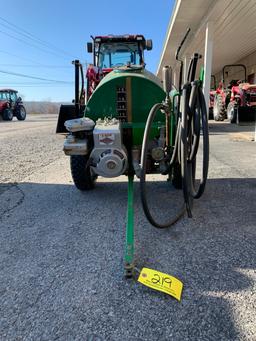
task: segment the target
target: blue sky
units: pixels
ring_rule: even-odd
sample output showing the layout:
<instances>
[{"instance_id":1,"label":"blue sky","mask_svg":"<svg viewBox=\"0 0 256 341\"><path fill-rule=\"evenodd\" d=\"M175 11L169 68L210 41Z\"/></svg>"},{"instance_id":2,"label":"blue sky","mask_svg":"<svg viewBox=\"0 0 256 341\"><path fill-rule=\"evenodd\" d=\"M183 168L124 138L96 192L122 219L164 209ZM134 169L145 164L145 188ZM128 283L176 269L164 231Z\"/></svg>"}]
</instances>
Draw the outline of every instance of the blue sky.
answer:
<instances>
[{"instance_id":1,"label":"blue sky","mask_svg":"<svg viewBox=\"0 0 256 341\"><path fill-rule=\"evenodd\" d=\"M70 61L74 59L80 59L83 63L91 61L92 56L85 51L86 42L90 40L90 35L122 34L143 34L145 38L153 40L153 50L146 52L145 56L148 69L155 73L157 68L174 2L174 0L136 0L123 1L112 0L106 1L100 0L96 1L76 0L71 1L55 0L38 1L34 0L12 0L10 11L5 5L5 11L0 12L0 88L10 87L18 90L25 100L71 101L74 96L74 71ZM11 75L3 72L21 74L51 80L64 81L68 83L54 82Z\"/></svg>"}]
</instances>

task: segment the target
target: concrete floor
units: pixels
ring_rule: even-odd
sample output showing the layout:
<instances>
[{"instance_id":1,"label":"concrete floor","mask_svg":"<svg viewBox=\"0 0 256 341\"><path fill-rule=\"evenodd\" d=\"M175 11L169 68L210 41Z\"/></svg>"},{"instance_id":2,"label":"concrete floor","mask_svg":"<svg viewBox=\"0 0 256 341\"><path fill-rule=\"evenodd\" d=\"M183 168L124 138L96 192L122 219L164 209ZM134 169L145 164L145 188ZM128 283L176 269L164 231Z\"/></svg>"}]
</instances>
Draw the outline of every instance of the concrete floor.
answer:
<instances>
[{"instance_id":1,"label":"concrete floor","mask_svg":"<svg viewBox=\"0 0 256 341\"><path fill-rule=\"evenodd\" d=\"M225 123L210 122L210 157L209 178L204 196L194 203L192 220L185 216L169 229L157 230L148 223L141 208L138 183L135 184L135 194L136 259L138 267L146 266L172 275L180 279L184 284L181 303L171 297L143 286L135 281L123 279L123 267L127 190L127 178L99 179L94 191L80 192L73 185L69 168L69 159L61 152L63 139L55 134L56 116L29 116L25 122L0 122L1 169L0 206L0 340L8 341L71 340L196 340L256 340L255 312L256 302L256 206L255 202L256 184L256 143L251 141L254 131L254 126L238 126ZM161 192L154 194L154 208L161 210L162 206ZM175 204L175 198L170 198L170 213Z\"/></svg>"}]
</instances>

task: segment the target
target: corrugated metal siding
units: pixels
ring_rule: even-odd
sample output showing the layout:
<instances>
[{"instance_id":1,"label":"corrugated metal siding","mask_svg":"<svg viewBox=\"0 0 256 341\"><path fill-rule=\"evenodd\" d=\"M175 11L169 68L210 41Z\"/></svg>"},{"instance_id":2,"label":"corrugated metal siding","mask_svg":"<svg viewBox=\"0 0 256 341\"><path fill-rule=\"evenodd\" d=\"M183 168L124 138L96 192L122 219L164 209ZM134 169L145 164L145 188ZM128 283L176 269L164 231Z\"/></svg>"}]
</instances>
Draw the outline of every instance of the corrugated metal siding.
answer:
<instances>
[{"instance_id":1,"label":"corrugated metal siding","mask_svg":"<svg viewBox=\"0 0 256 341\"><path fill-rule=\"evenodd\" d=\"M163 55L162 62L167 63L175 67L174 54L179 42L184 34L186 27L192 27L192 38L183 52L183 55L190 55L194 52L204 53L205 26L202 23L207 19L214 22L214 36L213 59L213 73L219 72L225 64L230 64L235 63L256 51L256 0L221 0L207 1L195 0L191 1L187 0L182 0L176 21L173 26L174 36L170 33L170 38ZM161 67L159 67L158 76L160 76L160 71ZM167 51L175 51L172 53Z\"/></svg>"}]
</instances>

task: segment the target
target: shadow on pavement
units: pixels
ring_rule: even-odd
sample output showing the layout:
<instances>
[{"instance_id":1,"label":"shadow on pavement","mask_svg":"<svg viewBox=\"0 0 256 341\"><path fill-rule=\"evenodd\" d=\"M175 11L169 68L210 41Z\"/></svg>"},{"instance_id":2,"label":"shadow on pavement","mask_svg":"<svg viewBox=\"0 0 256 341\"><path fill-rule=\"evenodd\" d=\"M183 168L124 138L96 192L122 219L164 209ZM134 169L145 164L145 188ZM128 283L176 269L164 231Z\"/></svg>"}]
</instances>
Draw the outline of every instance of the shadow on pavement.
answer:
<instances>
[{"instance_id":1,"label":"shadow on pavement","mask_svg":"<svg viewBox=\"0 0 256 341\"><path fill-rule=\"evenodd\" d=\"M84 340L90 336L108 340L238 340L245 338L243 327L247 336L256 337L249 325L256 299L247 301L247 293L252 291L253 281L250 276L250 270L255 270L256 259L255 236L255 201L256 179L209 179L203 199L194 202L193 219L184 217L170 229L157 230L147 222L141 208L138 182L135 186L136 199L135 205L136 253L138 267L147 266L177 277L185 284L181 303L165 295L123 278L123 254L124 250L127 184L123 182L99 182L94 191L80 192L72 185L59 185L28 183L19 183L19 193L23 193L23 200L13 198L17 195L17 185L2 193L0 200L9 201L10 206L0 220L0 293L0 314L1 318L0 339L10 340L19 339L33 340L37 339ZM163 208L161 195L154 191L154 200L156 207Z\"/></svg>"},{"instance_id":2,"label":"shadow on pavement","mask_svg":"<svg viewBox=\"0 0 256 341\"><path fill-rule=\"evenodd\" d=\"M209 122L208 120L209 126L209 133L211 134L214 132L221 132L230 133L243 132L245 133L254 132L255 126L255 122L244 122L238 125L239 124L230 124L230 123L226 121L222 122L216 122L212 120L210 120Z\"/></svg>"}]
</instances>

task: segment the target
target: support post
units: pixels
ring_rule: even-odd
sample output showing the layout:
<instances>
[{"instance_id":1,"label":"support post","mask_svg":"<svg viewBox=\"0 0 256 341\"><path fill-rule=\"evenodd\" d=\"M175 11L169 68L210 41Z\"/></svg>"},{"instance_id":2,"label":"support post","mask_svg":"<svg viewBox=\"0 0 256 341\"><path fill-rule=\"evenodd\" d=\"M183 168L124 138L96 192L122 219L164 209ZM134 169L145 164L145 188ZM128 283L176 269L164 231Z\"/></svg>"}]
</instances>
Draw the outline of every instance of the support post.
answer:
<instances>
[{"instance_id":1,"label":"support post","mask_svg":"<svg viewBox=\"0 0 256 341\"><path fill-rule=\"evenodd\" d=\"M256 142L256 110L254 113L255 127L254 138L254 142Z\"/></svg>"},{"instance_id":2,"label":"support post","mask_svg":"<svg viewBox=\"0 0 256 341\"><path fill-rule=\"evenodd\" d=\"M210 89L211 79L212 65L213 45L213 32L214 26L213 22L209 21L208 21L206 25L205 37L205 41L204 62L204 72L203 91L204 95L207 106L207 115L209 119L209 104L208 106L209 101Z\"/></svg>"}]
</instances>

